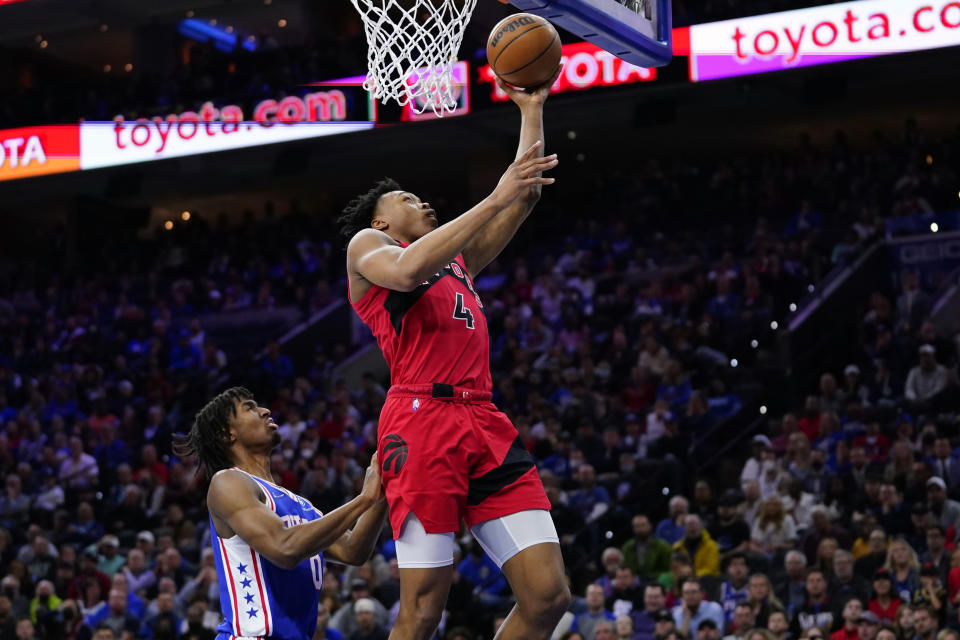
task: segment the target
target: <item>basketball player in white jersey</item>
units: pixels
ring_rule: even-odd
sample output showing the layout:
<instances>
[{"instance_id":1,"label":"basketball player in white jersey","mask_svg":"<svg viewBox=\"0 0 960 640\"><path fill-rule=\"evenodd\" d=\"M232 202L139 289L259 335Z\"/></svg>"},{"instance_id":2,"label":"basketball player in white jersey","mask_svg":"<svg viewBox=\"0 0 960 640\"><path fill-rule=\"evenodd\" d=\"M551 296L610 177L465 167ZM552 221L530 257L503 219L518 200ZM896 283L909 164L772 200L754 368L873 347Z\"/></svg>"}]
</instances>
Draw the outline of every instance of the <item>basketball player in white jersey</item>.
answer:
<instances>
[{"instance_id":1,"label":"basketball player in white jersey","mask_svg":"<svg viewBox=\"0 0 960 640\"><path fill-rule=\"evenodd\" d=\"M322 587L324 557L347 564L358 565L370 559L388 511L382 495L380 469L374 454L359 496L329 513L321 514L309 501L274 483L270 470L270 455L281 440L268 408L258 406L249 390L236 386L215 397L197 415L189 434L178 445L178 455L194 454L210 479L207 501L224 621L219 625L217 640L248 640L268 638L311 639L317 623L318 597Z\"/></svg>"}]
</instances>

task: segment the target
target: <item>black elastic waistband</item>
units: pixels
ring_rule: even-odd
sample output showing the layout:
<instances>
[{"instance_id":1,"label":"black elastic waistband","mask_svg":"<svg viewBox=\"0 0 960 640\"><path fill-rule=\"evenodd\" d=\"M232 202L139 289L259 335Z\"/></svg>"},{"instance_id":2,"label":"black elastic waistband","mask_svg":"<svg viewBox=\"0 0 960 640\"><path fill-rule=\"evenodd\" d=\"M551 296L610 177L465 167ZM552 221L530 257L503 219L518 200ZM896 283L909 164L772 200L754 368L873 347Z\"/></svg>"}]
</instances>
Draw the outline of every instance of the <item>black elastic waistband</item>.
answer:
<instances>
[{"instance_id":1,"label":"black elastic waistband","mask_svg":"<svg viewBox=\"0 0 960 640\"><path fill-rule=\"evenodd\" d=\"M448 384L436 382L432 384L432 397L437 398L451 398L455 397L454 386Z\"/></svg>"},{"instance_id":2,"label":"black elastic waistband","mask_svg":"<svg viewBox=\"0 0 960 640\"><path fill-rule=\"evenodd\" d=\"M388 397L417 397L422 398L429 397L437 399L459 402L490 402L493 394L489 391L473 389L442 383L427 383L414 385L394 385L387 392Z\"/></svg>"}]
</instances>

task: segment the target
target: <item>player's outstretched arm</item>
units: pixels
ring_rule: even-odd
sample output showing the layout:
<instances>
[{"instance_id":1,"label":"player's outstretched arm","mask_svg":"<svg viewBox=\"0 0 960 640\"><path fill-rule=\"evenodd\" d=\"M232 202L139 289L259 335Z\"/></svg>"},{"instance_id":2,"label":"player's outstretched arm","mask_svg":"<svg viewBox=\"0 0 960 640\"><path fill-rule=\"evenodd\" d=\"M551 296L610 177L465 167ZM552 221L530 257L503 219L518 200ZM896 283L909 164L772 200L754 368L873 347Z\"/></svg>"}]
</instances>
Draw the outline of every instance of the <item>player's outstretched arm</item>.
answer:
<instances>
[{"instance_id":1,"label":"player's outstretched arm","mask_svg":"<svg viewBox=\"0 0 960 640\"><path fill-rule=\"evenodd\" d=\"M316 520L285 529L282 520L260 501L260 486L244 473L232 470L221 471L214 475L208 494L208 506L212 514L252 548L278 566L284 568L293 568L302 561L325 550L342 538L343 534L371 507L381 500L380 471L375 459L368 470L362 492L354 499Z\"/></svg>"},{"instance_id":2,"label":"player's outstretched arm","mask_svg":"<svg viewBox=\"0 0 960 640\"><path fill-rule=\"evenodd\" d=\"M368 561L373 554L378 538L386 519L387 513L387 501L381 501L368 510L361 516L356 525L325 551L326 558L350 565L360 565Z\"/></svg>"},{"instance_id":3,"label":"player's outstretched arm","mask_svg":"<svg viewBox=\"0 0 960 640\"><path fill-rule=\"evenodd\" d=\"M377 502L359 518L355 526L327 549L325 553L328 558L350 565L360 565L369 560L373 553L378 538L387 516L387 504L383 495L381 483L381 473L377 456L375 452L366 473L362 493L372 493L375 487L380 489L377 495Z\"/></svg>"},{"instance_id":4,"label":"player's outstretched arm","mask_svg":"<svg viewBox=\"0 0 960 640\"><path fill-rule=\"evenodd\" d=\"M473 277L495 259L514 236L518 228L532 211L540 196L543 182L533 185L512 202L510 206L477 233L463 250L463 254L467 269ZM526 91L512 88L497 77L498 84L518 106L521 112L521 127L517 158L536 140L544 141L543 112L543 105L563 67L559 67L549 81L534 90ZM543 155L544 145L537 148L538 155Z\"/></svg>"},{"instance_id":5,"label":"player's outstretched arm","mask_svg":"<svg viewBox=\"0 0 960 640\"><path fill-rule=\"evenodd\" d=\"M543 172L556 166L556 156L541 157L541 141L535 141L508 168L491 194L470 210L436 229L404 248L385 233L371 228L358 232L350 242L347 251L347 268L374 284L391 290L411 291L454 259L483 227L513 204L519 198L535 186L552 183L554 179L541 177Z\"/></svg>"}]
</instances>

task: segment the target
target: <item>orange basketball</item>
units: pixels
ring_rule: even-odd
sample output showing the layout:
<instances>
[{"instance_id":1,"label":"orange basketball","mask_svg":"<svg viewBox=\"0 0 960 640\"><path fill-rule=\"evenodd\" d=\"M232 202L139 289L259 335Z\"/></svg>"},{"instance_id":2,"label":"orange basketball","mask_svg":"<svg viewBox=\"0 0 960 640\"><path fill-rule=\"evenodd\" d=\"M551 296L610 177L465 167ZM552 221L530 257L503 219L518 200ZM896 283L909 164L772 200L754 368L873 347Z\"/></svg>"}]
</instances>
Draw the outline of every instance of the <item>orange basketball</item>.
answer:
<instances>
[{"instance_id":1,"label":"orange basketball","mask_svg":"<svg viewBox=\"0 0 960 640\"><path fill-rule=\"evenodd\" d=\"M558 68L561 57L561 43L558 33L550 22L538 16L526 13L517 13L506 18L496 25L491 32L487 45L487 58L495 74L512 86L524 88L532 88L541 85L549 80Z\"/></svg>"}]
</instances>

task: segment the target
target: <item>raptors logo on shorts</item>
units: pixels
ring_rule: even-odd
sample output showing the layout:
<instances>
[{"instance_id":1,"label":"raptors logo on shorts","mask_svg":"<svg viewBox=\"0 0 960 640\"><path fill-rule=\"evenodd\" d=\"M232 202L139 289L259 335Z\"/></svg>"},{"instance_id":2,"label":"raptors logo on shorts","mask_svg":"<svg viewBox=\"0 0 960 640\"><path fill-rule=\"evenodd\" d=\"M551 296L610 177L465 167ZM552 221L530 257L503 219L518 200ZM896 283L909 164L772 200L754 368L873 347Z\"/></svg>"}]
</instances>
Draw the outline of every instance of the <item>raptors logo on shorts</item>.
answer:
<instances>
[{"instance_id":1,"label":"raptors logo on shorts","mask_svg":"<svg viewBox=\"0 0 960 640\"><path fill-rule=\"evenodd\" d=\"M427 533L444 533L459 530L461 518L469 526L525 510L550 508L533 459L524 447L516 429L505 415L490 402L490 392L436 383L415 388L394 385L388 393L379 424L382 431L378 441L378 456L383 468L383 482L394 536L400 535L407 513L413 512ZM420 399L419 409L411 412L411 400Z\"/></svg>"},{"instance_id":2,"label":"raptors logo on shorts","mask_svg":"<svg viewBox=\"0 0 960 640\"><path fill-rule=\"evenodd\" d=\"M407 459L408 451L408 446L402 437L396 434L389 434L384 437L383 453L384 459L382 466L382 470L386 471L392 467L393 474L399 474L403 466Z\"/></svg>"}]
</instances>

